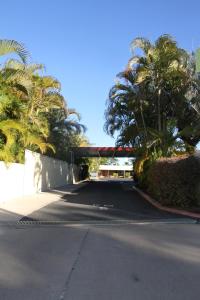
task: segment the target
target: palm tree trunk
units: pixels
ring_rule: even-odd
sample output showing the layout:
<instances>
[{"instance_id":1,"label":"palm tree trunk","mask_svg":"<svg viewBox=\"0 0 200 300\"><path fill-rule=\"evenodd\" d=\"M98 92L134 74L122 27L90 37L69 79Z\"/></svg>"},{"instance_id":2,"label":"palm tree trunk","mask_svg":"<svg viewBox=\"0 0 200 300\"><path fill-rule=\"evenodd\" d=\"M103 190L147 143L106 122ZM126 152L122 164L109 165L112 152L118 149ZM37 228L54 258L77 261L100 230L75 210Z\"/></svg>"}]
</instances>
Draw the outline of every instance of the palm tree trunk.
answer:
<instances>
[{"instance_id":1,"label":"palm tree trunk","mask_svg":"<svg viewBox=\"0 0 200 300\"><path fill-rule=\"evenodd\" d=\"M158 92L158 104L157 102L158 110L158 130L160 133L162 129L161 122L161 107L160 106L161 102L160 104L161 98L161 89L159 89Z\"/></svg>"},{"instance_id":2,"label":"palm tree trunk","mask_svg":"<svg viewBox=\"0 0 200 300\"><path fill-rule=\"evenodd\" d=\"M140 104L140 111L143 125L145 136L145 142L147 146L147 131L145 122L143 113L142 104Z\"/></svg>"}]
</instances>

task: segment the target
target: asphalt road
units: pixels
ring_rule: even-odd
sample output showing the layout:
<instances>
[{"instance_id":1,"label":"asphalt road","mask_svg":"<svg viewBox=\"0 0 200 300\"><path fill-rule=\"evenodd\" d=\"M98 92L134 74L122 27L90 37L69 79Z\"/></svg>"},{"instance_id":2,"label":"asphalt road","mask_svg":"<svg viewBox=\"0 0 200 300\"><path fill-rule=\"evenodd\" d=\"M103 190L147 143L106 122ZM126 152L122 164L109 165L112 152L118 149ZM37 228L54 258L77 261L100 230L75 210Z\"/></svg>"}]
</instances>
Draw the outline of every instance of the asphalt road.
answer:
<instances>
[{"instance_id":1,"label":"asphalt road","mask_svg":"<svg viewBox=\"0 0 200 300\"><path fill-rule=\"evenodd\" d=\"M132 187L133 185L132 181L115 181L111 180L109 181L94 181L71 194L67 194L62 197L60 201L56 202L45 207L22 219L22 221L41 221L60 222L68 221L80 222L95 221L93 222L102 221L113 222L117 220L126 221L133 221L142 220L146 221L150 220L177 219L181 219L182 217L169 213L161 211L155 208L141 197Z\"/></svg>"},{"instance_id":2,"label":"asphalt road","mask_svg":"<svg viewBox=\"0 0 200 300\"><path fill-rule=\"evenodd\" d=\"M194 221L159 212L153 208L131 190L129 184L98 182L89 185L71 195L67 195L60 201L44 208L32 214L31 218L27 219L27 223L0 225L0 300L6 300L99 300L185 300L198 299L200 292L199 280L200 276L200 227ZM50 221L47 225L39 223L43 220ZM108 211L101 208L110 206ZM116 220L122 221L119 225ZM28 220L37 220L32 222ZM57 225L54 220L58 221Z\"/></svg>"}]
</instances>

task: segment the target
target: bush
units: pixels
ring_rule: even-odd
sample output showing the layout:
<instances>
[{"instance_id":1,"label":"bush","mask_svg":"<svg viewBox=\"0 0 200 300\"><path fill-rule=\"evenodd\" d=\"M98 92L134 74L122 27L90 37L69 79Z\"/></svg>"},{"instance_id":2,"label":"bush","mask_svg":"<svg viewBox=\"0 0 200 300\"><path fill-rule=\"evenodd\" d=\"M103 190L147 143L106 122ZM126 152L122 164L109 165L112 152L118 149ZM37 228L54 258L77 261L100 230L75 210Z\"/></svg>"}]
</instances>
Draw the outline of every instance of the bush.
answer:
<instances>
[{"instance_id":1,"label":"bush","mask_svg":"<svg viewBox=\"0 0 200 300\"><path fill-rule=\"evenodd\" d=\"M149 169L146 178L146 183L147 191L156 199L163 205L169 206L184 207L188 207L199 206L200 202L199 196L200 182L200 166L199 159L193 156L181 156L183 157L166 158L160 159L153 164Z\"/></svg>"},{"instance_id":2,"label":"bush","mask_svg":"<svg viewBox=\"0 0 200 300\"><path fill-rule=\"evenodd\" d=\"M113 173L113 177L116 178L118 178L118 173Z\"/></svg>"},{"instance_id":3,"label":"bush","mask_svg":"<svg viewBox=\"0 0 200 300\"><path fill-rule=\"evenodd\" d=\"M131 177L131 173L129 172L125 172L125 178L130 178Z\"/></svg>"}]
</instances>

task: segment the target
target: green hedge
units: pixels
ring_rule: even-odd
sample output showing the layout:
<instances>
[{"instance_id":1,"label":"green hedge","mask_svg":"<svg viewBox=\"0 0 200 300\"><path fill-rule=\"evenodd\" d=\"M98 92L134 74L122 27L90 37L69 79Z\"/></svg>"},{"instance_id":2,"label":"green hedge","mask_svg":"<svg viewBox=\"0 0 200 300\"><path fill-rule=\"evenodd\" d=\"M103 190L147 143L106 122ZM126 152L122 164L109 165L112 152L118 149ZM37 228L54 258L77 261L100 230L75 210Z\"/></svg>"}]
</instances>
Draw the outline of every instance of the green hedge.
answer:
<instances>
[{"instance_id":1,"label":"green hedge","mask_svg":"<svg viewBox=\"0 0 200 300\"><path fill-rule=\"evenodd\" d=\"M161 159L157 161L152 165L148 171L146 178L146 184L148 192L156 199L162 204L167 206L186 207L186 208L200 205L200 166L199 159L193 156L183 156L185 157L166 158Z\"/></svg>"}]
</instances>

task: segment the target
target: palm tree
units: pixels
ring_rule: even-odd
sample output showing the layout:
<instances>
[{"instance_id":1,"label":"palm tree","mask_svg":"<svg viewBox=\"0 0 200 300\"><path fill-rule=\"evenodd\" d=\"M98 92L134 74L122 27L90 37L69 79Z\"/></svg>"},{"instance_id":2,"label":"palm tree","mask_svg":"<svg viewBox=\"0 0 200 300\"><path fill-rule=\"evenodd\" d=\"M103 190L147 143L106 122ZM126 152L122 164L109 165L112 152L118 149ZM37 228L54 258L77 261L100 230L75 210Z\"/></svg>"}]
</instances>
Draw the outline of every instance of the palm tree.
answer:
<instances>
[{"instance_id":1,"label":"palm tree","mask_svg":"<svg viewBox=\"0 0 200 300\"><path fill-rule=\"evenodd\" d=\"M113 135L118 132L117 144L124 145L133 145L137 150L139 168L142 172L142 165L145 160L157 158L161 156L169 156L184 150L188 150L188 144L193 147L200 139L200 135L195 132L188 131L188 128L192 129L192 125L197 124L200 120L198 115L193 107L192 103L198 103L199 87L200 86L195 77L194 65L190 55L182 49L177 47L176 42L168 35L163 35L156 40L155 44L151 44L147 39L141 38L136 38L131 44L133 55L129 61L126 69L118 75L119 80L110 91L107 106L105 128L108 134ZM135 55L139 47L141 55ZM190 101L188 98L188 93L190 96Z\"/></svg>"},{"instance_id":2,"label":"palm tree","mask_svg":"<svg viewBox=\"0 0 200 300\"><path fill-rule=\"evenodd\" d=\"M14 53L18 55L19 59L10 59L3 64L0 69L0 159L11 161L22 162L24 157L24 149L28 147L29 149L43 152L47 152L48 149L54 152L57 151L57 155L63 157L70 145L76 143L76 137L85 131L85 126L79 123L80 118L79 114L73 109L69 109L65 100L61 93L61 86L59 81L51 76L44 76L42 73L45 67L41 64L27 64L28 53L22 45L14 41L5 40L0 42L0 55Z\"/></svg>"},{"instance_id":3,"label":"palm tree","mask_svg":"<svg viewBox=\"0 0 200 300\"><path fill-rule=\"evenodd\" d=\"M2 95L0 103L0 121L1 145L0 155L1 159L12 161L22 161L25 146L35 150L39 148L41 152L45 152L50 147L54 152L55 150L53 146L46 142L46 140L49 134L49 126L46 114L53 108L61 108L65 107L65 103L64 99L60 93L60 83L55 79L49 76L41 76L39 73L43 66L37 64L25 65L23 62L15 60L8 60L0 71Z\"/></svg>"},{"instance_id":4,"label":"palm tree","mask_svg":"<svg viewBox=\"0 0 200 300\"><path fill-rule=\"evenodd\" d=\"M69 109L66 104L65 107L58 109L52 109L48 114L49 132L49 136L47 140L49 143L54 145L56 151L55 156L60 159L67 160L70 147L78 146L85 141L85 140L82 134L85 132L86 128L83 124L80 123L80 116L75 109ZM50 155L52 153L47 153Z\"/></svg>"},{"instance_id":5,"label":"palm tree","mask_svg":"<svg viewBox=\"0 0 200 300\"><path fill-rule=\"evenodd\" d=\"M20 128L23 132L23 129L21 125L12 121L12 119L15 119L21 109L20 104L16 99L12 99L12 95L11 95L9 82L6 79L12 75L11 73L6 77L2 67L0 73L0 159L13 160L13 158L9 149L11 149L14 139L14 132L18 131ZM26 64L29 56L27 51L23 45L13 40L9 40L3 39L5 40L0 40L0 56L11 54L17 54L23 64Z\"/></svg>"},{"instance_id":6,"label":"palm tree","mask_svg":"<svg viewBox=\"0 0 200 300\"><path fill-rule=\"evenodd\" d=\"M11 54L17 54L24 64L25 63L26 63L29 56L28 52L25 47L21 44L14 40L1 39L0 42L0 56Z\"/></svg>"},{"instance_id":7,"label":"palm tree","mask_svg":"<svg viewBox=\"0 0 200 300\"><path fill-rule=\"evenodd\" d=\"M188 67L189 56L185 50L178 48L176 42L168 35L163 35L158 38L154 45L144 38L135 38L131 44L131 48L133 52L133 57L129 60L128 67L136 72L136 82L138 85L147 86L149 91L153 94L154 105L157 115L157 128L159 132L166 130L167 125L165 121L168 113L173 114L178 100L175 96L181 93L185 93L187 89L188 73ZM143 56L136 56L135 51L138 47L143 51Z\"/></svg>"}]
</instances>

